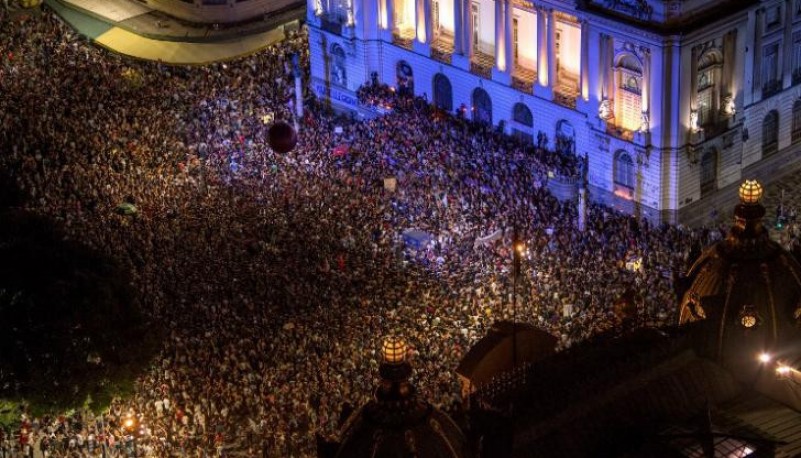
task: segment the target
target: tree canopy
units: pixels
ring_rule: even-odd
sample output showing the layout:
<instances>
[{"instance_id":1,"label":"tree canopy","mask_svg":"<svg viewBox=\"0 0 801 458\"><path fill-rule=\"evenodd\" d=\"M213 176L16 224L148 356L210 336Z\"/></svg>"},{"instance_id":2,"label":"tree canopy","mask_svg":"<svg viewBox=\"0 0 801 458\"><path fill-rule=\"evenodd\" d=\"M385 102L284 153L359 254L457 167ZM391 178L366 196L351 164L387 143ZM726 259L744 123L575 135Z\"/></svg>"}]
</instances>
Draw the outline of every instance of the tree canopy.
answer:
<instances>
[{"instance_id":1,"label":"tree canopy","mask_svg":"<svg viewBox=\"0 0 801 458\"><path fill-rule=\"evenodd\" d=\"M65 409L82 405L90 398L95 406L108 402L112 396L130 387L137 374L148 363L156 348L157 337L150 329L139 309L136 291L131 287L129 276L113 259L78 241L68 240L56 221L16 208L19 198L9 181L0 178L0 196L14 196L0 199L0 355L0 398L24 400L37 409Z\"/></svg>"}]
</instances>

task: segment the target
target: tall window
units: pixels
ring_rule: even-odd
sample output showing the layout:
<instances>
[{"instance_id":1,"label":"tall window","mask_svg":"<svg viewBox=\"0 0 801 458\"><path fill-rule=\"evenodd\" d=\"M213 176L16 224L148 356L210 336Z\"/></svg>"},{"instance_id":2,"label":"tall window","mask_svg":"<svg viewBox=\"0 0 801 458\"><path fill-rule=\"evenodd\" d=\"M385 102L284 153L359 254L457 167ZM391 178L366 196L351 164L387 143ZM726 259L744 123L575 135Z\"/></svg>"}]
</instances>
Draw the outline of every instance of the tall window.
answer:
<instances>
[{"instance_id":1,"label":"tall window","mask_svg":"<svg viewBox=\"0 0 801 458\"><path fill-rule=\"evenodd\" d=\"M479 3L473 3L471 7L472 23L472 38L474 51L478 52L479 38Z\"/></svg>"},{"instance_id":2,"label":"tall window","mask_svg":"<svg viewBox=\"0 0 801 458\"><path fill-rule=\"evenodd\" d=\"M778 42L763 46L763 55L761 72L762 80L762 86L763 98L772 95L781 89L781 83L779 79L779 47Z\"/></svg>"},{"instance_id":3,"label":"tall window","mask_svg":"<svg viewBox=\"0 0 801 458\"><path fill-rule=\"evenodd\" d=\"M635 185L635 171L634 162L629 154L624 151L619 151L615 163L614 180L615 184L630 191L634 189Z\"/></svg>"},{"instance_id":4,"label":"tall window","mask_svg":"<svg viewBox=\"0 0 801 458\"><path fill-rule=\"evenodd\" d=\"M792 114L792 131L791 136L793 144L794 143L801 141L801 100L796 100L793 105Z\"/></svg>"},{"instance_id":5,"label":"tall window","mask_svg":"<svg viewBox=\"0 0 801 458\"><path fill-rule=\"evenodd\" d=\"M529 127L533 127L533 118L532 114L530 110L525 104L521 103L515 103L513 110L513 120L525 126Z\"/></svg>"},{"instance_id":6,"label":"tall window","mask_svg":"<svg viewBox=\"0 0 801 458\"><path fill-rule=\"evenodd\" d=\"M792 74L792 84L795 85L801 83L801 31L793 33L792 52L792 63L793 67ZM801 1L798 2L801 4Z\"/></svg>"},{"instance_id":7,"label":"tall window","mask_svg":"<svg viewBox=\"0 0 801 458\"><path fill-rule=\"evenodd\" d=\"M698 61L697 90L698 121L699 126L706 126L715 122L717 118L719 103L719 81L722 62L722 57L718 51L708 51L701 56Z\"/></svg>"},{"instance_id":8,"label":"tall window","mask_svg":"<svg viewBox=\"0 0 801 458\"><path fill-rule=\"evenodd\" d=\"M517 64L519 57L519 38L518 19L514 17L513 22L513 55L514 63Z\"/></svg>"},{"instance_id":9,"label":"tall window","mask_svg":"<svg viewBox=\"0 0 801 458\"><path fill-rule=\"evenodd\" d=\"M716 190L718 158L717 150L711 148L705 152L701 160L701 166L700 187L702 196Z\"/></svg>"},{"instance_id":10,"label":"tall window","mask_svg":"<svg viewBox=\"0 0 801 458\"><path fill-rule=\"evenodd\" d=\"M638 59L634 56L630 54L625 54L618 58L615 70L616 82L617 88L615 94L615 108L614 112L617 126L630 131L634 131L638 130L642 122L641 97L642 67Z\"/></svg>"},{"instance_id":11,"label":"tall window","mask_svg":"<svg viewBox=\"0 0 801 458\"><path fill-rule=\"evenodd\" d=\"M439 73L435 75L433 83L434 98L434 102L437 107L441 109L449 112L453 110L452 89L451 83L445 75Z\"/></svg>"},{"instance_id":12,"label":"tall window","mask_svg":"<svg viewBox=\"0 0 801 458\"><path fill-rule=\"evenodd\" d=\"M704 126L712 121L714 110L714 96L713 92L714 88L713 78L713 74L711 70L704 70L699 73L698 90L698 123L700 126Z\"/></svg>"},{"instance_id":13,"label":"tall window","mask_svg":"<svg viewBox=\"0 0 801 458\"><path fill-rule=\"evenodd\" d=\"M778 129L779 119L777 110L773 110L766 115L763 121L762 136L763 134L762 143L762 154L763 158L773 154L778 151Z\"/></svg>"},{"instance_id":14,"label":"tall window","mask_svg":"<svg viewBox=\"0 0 801 458\"><path fill-rule=\"evenodd\" d=\"M473 92L472 103L473 101L473 120L485 124L492 125L493 120L492 115L492 103L489 95L483 88L476 88Z\"/></svg>"}]
</instances>

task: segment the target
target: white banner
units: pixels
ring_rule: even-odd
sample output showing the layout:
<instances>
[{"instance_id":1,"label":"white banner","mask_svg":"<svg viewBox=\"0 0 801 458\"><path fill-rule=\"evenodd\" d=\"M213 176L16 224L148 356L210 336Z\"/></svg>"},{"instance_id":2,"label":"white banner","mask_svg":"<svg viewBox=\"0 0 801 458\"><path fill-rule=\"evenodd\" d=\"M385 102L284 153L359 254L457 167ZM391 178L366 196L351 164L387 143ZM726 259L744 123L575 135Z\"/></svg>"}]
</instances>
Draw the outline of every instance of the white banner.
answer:
<instances>
[{"instance_id":1,"label":"white banner","mask_svg":"<svg viewBox=\"0 0 801 458\"><path fill-rule=\"evenodd\" d=\"M500 229L486 236L476 238L474 245L474 250L478 247L492 242L499 239L503 236L503 230Z\"/></svg>"}]
</instances>

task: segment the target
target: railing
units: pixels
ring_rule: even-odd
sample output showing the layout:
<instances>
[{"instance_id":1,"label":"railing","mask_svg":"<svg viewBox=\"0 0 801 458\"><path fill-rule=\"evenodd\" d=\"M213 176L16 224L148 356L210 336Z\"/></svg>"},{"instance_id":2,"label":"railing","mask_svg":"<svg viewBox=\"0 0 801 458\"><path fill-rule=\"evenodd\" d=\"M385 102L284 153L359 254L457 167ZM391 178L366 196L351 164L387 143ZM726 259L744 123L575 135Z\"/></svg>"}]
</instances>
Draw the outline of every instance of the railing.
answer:
<instances>
[{"instance_id":1,"label":"railing","mask_svg":"<svg viewBox=\"0 0 801 458\"><path fill-rule=\"evenodd\" d=\"M576 105L577 96L575 95L557 91L558 92L554 92L554 101L558 104L564 106L568 108L575 109Z\"/></svg>"},{"instance_id":2,"label":"railing","mask_svg":"<svg viewBox=\"0 0 801 458\"><path fill-rule=\"evenodd\" d=\"M635 132L621 127L610 124L607 124L607 133L611 135L626 141L633 141Z\"/></svg>"},{"instance_id":3,"label":"railing","mask_svg":"<svg viewBox=\"0 0 801 458\"><path fill-rule=\"evenodd\" d=\"M475 61L471 61L470 72L476 75L486 79L490 79L491 77L492 67Z\"/></svg>"},{"instance_id":4,"label":"railing","mask_svg":"<svg viewBox=\"0 0 801 458\"><path fill-rule=\"evenodd\" d=\"M405 37L397 33L393 33L393 44L408 50L412 49L413 38Z\"/></svg>"},{"instance_id":5,"label":"railing","mask_svg":"<svg viewBox=\"0 0 801 458\"><path fill-rule=\"evenodd\" d=\"M534 82L519 77L513 76L512 79L511 87L523 93L532 94L533 92L533 86Z\"/></svg>"},{"instance_id":6,"label":"railing","mask_svg":"<svg viewBox=\"0 0 801 458\"><path fill-rule=\"evenodd\" d=\"M441 49L433 48L432 46L431 51L431 58L437 61L449 64L451 63L452 53L446 51Z\"/></svg>"}]
</instances>

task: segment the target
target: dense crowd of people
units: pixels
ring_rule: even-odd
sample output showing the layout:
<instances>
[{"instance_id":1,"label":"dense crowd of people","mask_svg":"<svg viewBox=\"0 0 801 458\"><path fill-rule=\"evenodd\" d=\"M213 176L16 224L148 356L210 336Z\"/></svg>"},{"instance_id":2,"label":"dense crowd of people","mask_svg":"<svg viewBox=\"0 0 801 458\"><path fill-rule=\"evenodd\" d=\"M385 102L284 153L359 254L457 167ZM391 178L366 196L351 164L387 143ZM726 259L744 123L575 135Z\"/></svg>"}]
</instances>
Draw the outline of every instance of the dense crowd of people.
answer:
<instances>
[{"instance_id":1,"label":"dense crowd of people","mask_svg":"<svg viewBox=\"0 0 801 458\"><path fill-rule=\"evenodd\" d=\"M557 201L546 188L549 176L573 176L582 160L571 154L530 146L375 84L359 91L365 102L392 108L390 114L359 122L337 115L314 101L298 124L300 141L290 154L278 155L266 145L267 117L292 120L294 90L290 54L299 53L303 69L308 69L307 37L303 31L249 58L200 67L176 67L130 60L96 48L49 13L22 23L3 22L0 32L0 143L7 146L0 158L0 169L9 170L28 198L27 209L57 219L72 237L113 256L129 270L148 317L169 329L159 356L137 382L135 393L96 417L89 412L26 420L27 442L54 456L93 456L125 453L127 417L137 419L137 446L148 456L315 456L315 434L336 438L343 403L359 405L368 399L376 383L380 338L394 332L411 344L417 386L434 405L458 409L460 392L454 367L495 320L511 318L511 242L515 232L526 243L516 317L555 334L562 348L619 325L614 302L632 291L642 320L655 325L673 320L676 303L671 274L684 267L693 244L719 239L722 230L692 231L675 226L651 224L601 206L589 206L586 231L578 231L576 203ZM421 247L410 244L403 232L414 227L432 238ZM123 203L136 208L134 215L114 211Z\"/></svg>"}]
</instances>

